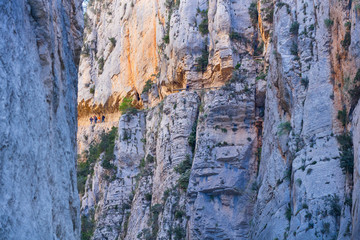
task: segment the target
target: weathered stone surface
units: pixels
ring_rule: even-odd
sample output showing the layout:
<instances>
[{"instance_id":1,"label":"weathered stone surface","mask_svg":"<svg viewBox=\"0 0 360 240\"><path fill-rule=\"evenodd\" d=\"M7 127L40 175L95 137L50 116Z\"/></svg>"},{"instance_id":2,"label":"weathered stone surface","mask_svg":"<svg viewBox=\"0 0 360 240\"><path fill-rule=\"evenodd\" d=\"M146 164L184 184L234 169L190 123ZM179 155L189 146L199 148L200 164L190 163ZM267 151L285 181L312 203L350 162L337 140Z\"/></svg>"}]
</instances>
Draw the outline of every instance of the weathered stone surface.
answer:
<instances>
[{"instance_id":1,"label":"weathered stone surface","mask_svg":"<svg viewBox=\"0 0 360 240\"><path fill-rule=\"evenodd\" d=\"M255 90L244 91L245 83L238 82L230 85L223 89L204 93L200 108L200 98L197 93L185 92L168 96L159 106L146 112L146 134L140 142L145 142L145 151L141 163L137 162L135 166L139 170L130 212L126 220L122 219L121 234L127 239L147 239L150 235L162 239L170 239L180 235L184 237L186 233L185 228L189 229L191 238L201 239L207 236L216 236L221 239L232 238L241 238L245 239L249 237L249 225L252 214L252 209L255 199L255 193L252 189L257 167L255 152L258 140L255 125L255 103L254 96ZM83 200L82 209L86 210L90 204L91 208L104 209L103 196L113 195L121 191L122 187L115 184L118 180L112 180L103 184L94 181L101 181L101 169L97 163L94 174L92 188L99 189L97 194L88 189ZM113 219L123 218L123 214L118 212L108 213L97 209L95 216L98 225L95 232L94 239L100 238L97 232L101 229L114 229L113 224L108 219ZM187 181L184 189L179 183L179 179L185 177L187 173L176 169L186 161L194 162L191 172L188 199L186 193ZM141 136L127 140L134 146L138 145ZM194 137L196 147L193 152L189 139L190 135ZM213 213L218 206L220 200L222 208L215 219ZM133 173L123 172L123 178L134 177ZM119 201L130 193L124 193L116 199ZM196 234L197 228L206 229L200 234ZM106 234L109 239L116 239L116 235ZM100 195L100 200L96 201L92 195ZM193 219L196 215L201 216L203 220ZM122 229L125 220L127 229ZM225 214L225 207L230 215ZM209 143L213 149L209 151ZM119 163L126 160L120 158ZM200 161L205 158L209 161ZM189 215L190 222L186 219ZM207 196L206 202L203 196ZM240 89L235 91L230 89Z\"/></svg>"},{"instance_id":2,"label":"weathered stone surface","mask_svg":"<svg viewBox=\"0 0 360 240\"><path fill-rule=\"evenodd\" d=\"M254 92L240 92L229 90L219 90L208 92L204 94L197 130L197 139L196 150L193 162L188 193L190 197L188 206L189 222L189 239L249 239L250 222L252 218L253 206L256 195L252 188L256 175L257 164L256 159L257 136L255 126L255 111ZM236 83L243 89L244 84ZM237 89L234 83L231 88Z\"/></svg>"},{"instance_id":3,"label":"weathered stone surface","mask_svg":"<svg viewBox=\"0 0 360 240\"><path fill-rule=\"evenodd\" d=\"M144 135L145 125L144 113L139 113L132 115L123 115L119 122L118 133L118 138L114 149L115 159L112 164L116 165L116 172L109 176L109 172L101 166L101 160L95 164L93 175L88 178L86 185L86 192L82 199L82 214L89 215L90 211L94 211L95 215L96 226L93 239L116 239L122 235L120 231L124 231L124 224L127 220L127 215L132 202L132 197L136 182L136 177L139 172L140 161L144 155L144 148L142 140Z\"/></svg>"},{"instance_id":4,"label":"weathered stone surface","mask_svg":"<svg viewBox=\"0 0 360 240\"><path fill-rule=\"evenodd\" d=\"M352 217L353 223L359 223L360 219L360 209L359 205L360 195L360 155L359 150L360 152L359 146L360 148L360 139L359 132L360 134L359 123L360 105L358 105L354 111L353 119L352 124L353 122L353 132L354 154L354 177L353 198L352 207L353 205L352 213ZM353 235L354 239L358 238L360 235L360 225L358 224L353 224Z\"/></svg>"},{"instance_id":5,"label":"weathered stone surface","mask_svg":"<svg viewBox=\"0 0 360 240\"><path fill-rule=\"evenodd\" d=\"M76 0L60 1L20 0L18 1L0 1L0 155L0 239L79 239L80 230L79 207L79 200L76 184L76 140L77 118L76 108L77 84L77 68L82 36L82 20L81 1Z\"/></svg>"},{"instance_id":6,"label":"weathered stone surface","mask_svg":"<svg viewBox=\"0 0 360 240\"><path fill-rule=\"evenodd\" d=\"M215 86L221 86L230 78L235 65L241 64L243 56L252 50L251 40L256 33L248 16L248 8L251 1L240 2L236 1L175 1L161 0L119 1L106 0L102 1L92 1L88 7L85 16L85 35L79 74L79 119L88 118L91 114L101 112L118 114L118 104L124 96L132 96L141 104L153 106L176 88L184 88L187 83L193 88ZM206 48L205 56L209 63L202 71L198 71L196 65ZM154 83L153 92L142 94L145 83L149 79Z\"/></svg>"},{"instance_id":7,"label":"weathered stone surface","mask_svg":"<svg viewBox=\"0 0 360 240\"><path fill-rule=\"evenodd\" d=\"M336 64L354 64L351 59L342 61L335 59L336 52L343 51L340 40L344 38L332 28L331 20L335 22L343 32L345 27L335 21L343 22L348 19L347 14L354 12L348 10L345 3L335 3L331 1L303 1L300 5L299 1L286 1L282 6L277 4L274 11L273 42L270 46L272 53L269 59L269 69L264 126L263 146L258 181L260 185L255 211L254 228L252 232L254 239L317 239L350 239L352 226L357 223L351 221L349 198L351 194L351 183L340 167L339 145L335 137L346 131L337 117L338 112L347 101L341 85L344 74L348 74L347 70L339 68ZM298 34L291 30L295 21L299 24Z\"/></svg>"},{"instance_id":8,"label":"weathered stone surface","mask_svg":"<svg viewBox=\"0 0 360 240\"><path fill-rule=\"evenodd\" d=\"M89 22L85 43L90 47L89 56L82 56L80 80L79 107L80 119L91 114L104 111L113 114L116 123L118 104L124 96L132 96L139 107L157 107L146 110L144 161L138 166L138 182L126 222L127 231L122 224L121 236L127 239L312 239L355 239L359 238L359 129L358 84L355 76L360 67L359 2L353 1L314 0L254 1L222 1L182 0L179 5L174 1L109 1L97 2L88 10ZM354 145L354 173L345 173L341 166L342 152L337 136L345 133L352 134ZM197 71L199 57L203 52L209 62L201 71ZM171 94L173 89L185 87L188 82L192 91ZM155 83L147 93L142 91L148 78ZM203 34L199 31L207 18L209 23ZM181 181L189 178L189 187L183 186ZM222 89L203 89L210 86L222 86ZM104 68L98 72L102 62L100 56L104 56ZM184 171L177 168L185 159ZM116 47L111 45L112 38L116 38ZM155 158L151 161L146 160L149 155ZM89 94L93 86L96 93Z\"/></svg>"}]
</instances>

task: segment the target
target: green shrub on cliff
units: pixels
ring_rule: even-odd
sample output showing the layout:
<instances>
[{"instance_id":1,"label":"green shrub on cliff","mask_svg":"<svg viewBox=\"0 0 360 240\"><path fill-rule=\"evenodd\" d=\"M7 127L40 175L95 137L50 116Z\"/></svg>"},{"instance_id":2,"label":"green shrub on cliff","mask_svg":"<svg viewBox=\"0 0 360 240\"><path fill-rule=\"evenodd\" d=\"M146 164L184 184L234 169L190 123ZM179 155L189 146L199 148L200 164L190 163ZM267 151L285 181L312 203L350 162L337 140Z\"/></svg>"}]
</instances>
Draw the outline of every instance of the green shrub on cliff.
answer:
<instances>
[{"instance_id":1,"label":"green shrub on cliff","mask_svg":"<svg viewBox=\"0 0 360 240\"><path fill-rule=\"evenodd\" d=\"M81 240L89 240L92 238L95 228L94 211L95 210L91 210L88 216L81 216Z\"/></svg>"},{"instance_id":2,"label":"green shrub on cliff","mask_svg":"<svg viewBox=\"0 0 360 240\"><path fill-rule=\"evenodd\" d=\"M206 46L205 49L202 51L202 55L199 57L195 59L196 65L196 71L201 72L205 72L207 68L208 64L208 58L209 54Z\"/></svg>"},{"instance_id":3,"label":"green shrub on cliff","mask_svg":"<svg viewBox=\"0 0 360 240\"><path fill-rule=\"evenodd\" d=\"M192 125L192 130L188 138L188 142L192 150L193 153L195 151L196 143L196 134L197 126L197 122L194 122L193 127Z\"/></svg>"},{"instance_id":4,"label":"green shrub on cliff","mask_svg":"<svg viewBox=\"0 0 360 240\"><path fill-rule=\"evenodd\" d=\"M104 155L102 161L102 167L109 170L116 169L116 168L111 162L114 158L114 154L115 140L117 136L118 128L114 127L107 133L103 132L100 136L100 143L92 143L89 148L89 150L85 152L86 156L86 161L78 163L77 170L77 184L79 193L82 194L85 192L85 185L88 175L93 173L93 169L94 165L99 158L102 152Z\"/></svg>"},{"instance_id":5,"label":"green shrub on cliff","mask_svg":"<svg viewBox=\"0 0 360 240\"><path fill-rule=\"evenodd\" d=\"M146 93L149 92L152 87L153 83L151 80L152 79L148 79L146 82L146 83L143 89L142 93Z\"/></svg>"},{"instance_id":6,"label":"green shrub on cliff","mask_svg":"<svg viewBox=\"0 0 360 240\"><path fill-rule=\"evenodd\" d=\"M334 21L328 18L324 20L324 22L325 26L329 29L333 26L334 22Z\"/></svg>"},{"instance_id":7,"label":"green shrub on cliff","mask_svg":"<svg viewBox=\"0 0 360 240\"><path fill-rule=\"evenodd\" d=\"M356 74L354 78L354 82L360 82L360 69L358 69Z\"/></svg>"},{"instance_id":8,"label":"green shrub on cliff","mask_svg":"<svg viewBox=\"0 0 360 240\"><path fill-rule=\"evenodd\" d=\"M205 35L209 33L208 26L208 10L204 10L200 11L200 9L197 9L198 13L202 16L202 20L200 24L199 25L199 30L202 35Z\"/></svg>"},{"instance_id":9,"label":"green shrub on cliff","mask_svg":"<svg viewBox=\"0 0 360 240\"><path fill-rule=\"evenodd\" d=\"M349 133L345 133L336 137L338 142L340 145L339 149L340 153L340 167L341 167L344 174L353 174L354 167L354 163L353 144L352 137Z\"/></svg>"},{"instance_id":10,"label":"green shrub on cliff","mask_svg":"<svg viewBox=\"0 0 360 240\"><path fill-rule=\"evenodd\" d=\"M113 37L108 39L110 40L110 41L113 47L115 47L117 42L115 38Z\"/></svg>"},{"instance_id":11,"label":"green shrub on cliff","mask_svg":"<svg viewBox=\"0 0 360 240\"><path fill-rule=\"evenodd\" d=\"M180 174L184 174L189 168L190 170L192 165L191 160L189 155L186 155L186 159L175 167L174 169L175 171L176 172Z\"/></svg>"},{"instance_id":12,"label":"green shrub on cliff","mask_svg":"<svg viewBox=\"0 0 360 240\"><path fill-rule=\"evenodd\" d=\"M189 181L191 170L189 169L179 178L178 183L179 188L185 191L186 191L189 183Z\"/></svg>"},{"instance_id":13,"label":"green shrub on cliff","mask_svg":"<svg viewBox=\"0 0 360 240\"><path fill-rule=\"evenodd\" d=\"M346 125L348 121L347 116L347 112L345 107L342 111L340 109L338 112L337 119L341 121L343 126L347 126Z\"/></svg>"},{"instance_id":14,"label":"green shrub on cliff","mask_svg":"<svg viewBox=\"0 0 360 240\"><path fill-rule=\"evenodd\" d=\"M175 172L181 174L181 175L178 181L178 185L180 189L186 190L188 186L191 170L192 164L191 160L190 155L186 155L186 159L179 164L174 168Z\"/></svg>"},{"instance_id":15,"label":"green shrub on cliff","mask_svg":"<svg viewBox=\"0 0 360 240\"><path fill-rule=\"evenodd\" d=\"M120 113L121 111L123 115L124 114L128 113L132 114L137 112L137 110L132 102L133 102L133 99L130 97L125 97L121 103L119 107Z\"/></svg>"},{"instance_id":16,"label":"green shrub on cliff","mask_svg":"<svg viewBox=\"0 0 360 240\"><path fill-rule=\"evenodd\" d=\"M297 35L298 33L300 24L296 21L292 23L290 29L290 33L294 35Z\"/></svg>"},{"instance_id":17,"label":"green shrub on cliff","mask_svg":"<svg viewBox=\"0 0 360 240\"><path fill-rule=\"evenodd\" d=\"M291 125L289 121L281 123L280 123L278 127L278 133L280 136L286 133L286 134L290 134L289 133L292 129Z\"/></svg>"},{"instance_id":18,"label":"green shrub on cliff","mask_svg":"<svg viewBox=\"0 0 360 240\"><path fill-rule=\"evenodd\" d=\"M98 58L98 62L99 74L101 74L103 70L105 61L103 57L102 56L99 60Z\"/></svg>"},{"instance_id":19,"label":"green shrub on cliff","mask_svg":"<svg viewBox=\"0 0 360 240\"><path fill-rule=\"evenodd\" d=\"M118 132L116 127L113 127L110 132L106 133L104 131L101 135L101 141L99 145L99 148L101 152L104 152L104 155L102 163L102 167L109 170L110 169L116 169L116 167L110 162L114 159L114 155L115 139L117 138Z\"/></svg>"},{"instance_id":20,"label":"green shrub on cliff","mask_svg":"<svg viewBox=\"0 0 360 240\"><path fill-rule=\"evenodd\" d=\"M257 4L256 2L252 2L250 5L249 9L248 7L248 12L249 14L253 25L256 25L258 21L258 15Z\"/></svg>"}]
</instances>

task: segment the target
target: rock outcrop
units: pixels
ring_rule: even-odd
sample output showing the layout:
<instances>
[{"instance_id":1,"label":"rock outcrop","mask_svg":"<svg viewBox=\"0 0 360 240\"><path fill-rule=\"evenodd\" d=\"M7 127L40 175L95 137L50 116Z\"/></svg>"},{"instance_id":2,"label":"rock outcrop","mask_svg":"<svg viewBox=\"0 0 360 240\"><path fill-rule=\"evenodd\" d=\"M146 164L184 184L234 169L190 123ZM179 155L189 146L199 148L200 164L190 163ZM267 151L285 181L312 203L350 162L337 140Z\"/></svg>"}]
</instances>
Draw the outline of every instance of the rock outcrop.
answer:
<instances>
[{"instance_id":1,"label":"rock outcrop","mask_svg":"<svg viewBox=\"0 0 360 240\"><path fill-rule=\"evenodd\" d=\"M251 217L256 193L252 188L255 181L257 165L256 148L258 141L255 120L255 111L254 90L244 91L245 83L237 82L218 90L200 93L179 93L170 95L158 106L145 112L146 122L143 113L122 115L118 130L119 136L116 142L114 164L116 173L111 178L104 178L101 160L95 164L94 172L87 181L85 194L82 200L83 215L89 216L89 212L94 211L95 228L94 239L102 239L106 237L113 239L134 239L138 238L182 239L188 230L192 239L201 239L216 235L220 239L236 238L245 240L249 235ZM215 211L219 213L211 218L208 216ZM228 209L230 215L225 214L224 209ZM237 89L234 94L232 88ZM239 110L244 114L238 114Z\"/></svg>"},{"instance_id":2,"label":"rock outcrop","mask_svg":"<svg viewBox=\"0 0 360 240\"><path fill-rule=\"evenodd\" d=\"M171 1L141 1L92 1L87 13L87 30L81 63L79 90L79 121L92 115L105 112L111 116L114 123L119 115L118 106L124 97L132 97L136 107L145 109L136 114L122 115L120 125L130 118L122 128L136 130L142 137L132 133L127 144L138 146L131 161L134 166L129 166L128 160L115 156L113 164L117 166L115 178L102 180L99 168L103 161L101 157L95 165L95 172L86 177L96 184L99 198L87 207L95 210L95 239L102 239L98 233L107 224L106 236L112 239L323 239L358 239L360 235L359 214L359 154L360 38L360 1L315 1L311 0L257 1L201 1L193 0ZM120 214L111 215L117 224L110 223L104 210L113 203L105 203L105 196L113 196L118 190L125 193L116 199ZM112 189L119 177L137 180ZM87 190L83 199L83 215L88 216L84 206L92 190ZM125 133L118 129L120 138L115 144L120 144ZM121 166L128 166L128 171L119 176ZM188 84L190 91L176 92ZM122 149L124 157L130 153ZM93 129L85 124L84 129Z\"/></svg>"},{"instance_id":3,"label":"rock outcrop","mask_svg":"<svg viewBox=\"0 0 360 240\"><path fill-rule=\"evenodd\" d=\"M255 181L257 165L256 153L258 141L255 120L254 90L244 91L244 83L236 83L217 91L211 91L204 94L203 107L199 117L197 132L196 150L192 166L188 192L189 234L189 239L206 239L210 238L221 239L245 239L249 237L250 222L252 218L253 206L256 195L252 188Z\"/></svg>"},{"instance_id":4,"label":"rock outcrop","mask_svg":"<svg viewBox=\"0 0 360 240\"><path fill-rule=\"evenodd\" d=\"M76 104L77 98L77 69L81 47L83 26L81 1L76 0L60 1L21 0L17 1L0 1L0 8L0 139L0 239L80 239L80 205L76 183L76 147L77 113Z\"/></svg>"},{"instance_id":5,"label":"rock outcrop","mask_svg":"<svg viewBox=\"0 0 360 240\"><path fill-rule=\"evenodd\" d=\"M280 239L285 237L289 239L351 239L352 227L357 228L358 222L352 222L351 210L353 203L357 202L356 197L352 198L353 189L351 159L346 154L352 155L351 137L347 138L351 123L349 119L352 115L354 101L351 91L353 77L359 64L354 61L359 54L358 43L358 19L351 16L358 15L355 3L327 1L297 1L285 3L274 5L274 15L272 31L273 38L270 47L268 83L264 124L263 145L258 180L260 187L254 215L253 239ZM357 238L354 231L353 239Z\"/></svg>"},{"instance_id":6,"label":"rock outcrop","mask_svg":"<svg viewBox=\"0 0 360 240\"><path fill-rule=\"evenodd\" d=\"M249 40L256 38L257 30L253 27L247 11L252 1L242 3L235 1L174 1L166 0L154 1L142 0L140 1L90 1L85 16L85 36L79 74L79 119L87 117L94 113L114 114L118 117L118 105L125 96L132 96L140 105L151 106L157 103L167 95L173 93L174 89L185 88L186 84L194 88L200 88L223 85L231 76L233 68L238 64L242 64L243 57L254 51L253 45ZM153 91L143 92L148 79L153 86ZM255 49L257 44L255 40Z\"/></svg>"}]
</instances>

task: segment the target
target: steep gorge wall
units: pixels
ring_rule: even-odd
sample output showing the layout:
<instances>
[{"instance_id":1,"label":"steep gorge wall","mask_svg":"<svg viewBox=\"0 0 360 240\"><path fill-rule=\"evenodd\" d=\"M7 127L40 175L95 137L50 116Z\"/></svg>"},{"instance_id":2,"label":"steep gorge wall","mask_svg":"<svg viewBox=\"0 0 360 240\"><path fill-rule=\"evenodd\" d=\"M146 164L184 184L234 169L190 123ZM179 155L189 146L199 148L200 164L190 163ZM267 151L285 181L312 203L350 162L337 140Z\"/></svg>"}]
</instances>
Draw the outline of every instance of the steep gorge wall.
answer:
<instances>
[{"instance_id":1,"label":"steep gorge wall","mask_svg":"<svg viewBox=\"0 0 360 240\"><path fill-rule=\"evenodd\" d=\"M151 1L144 0L138 1L96 1L90 1L85 18L85 37L80 66L79 81L79 118L86 117L94 113L105 113L119 117L118 106L122 98L126 96L132 96L138 102L139 106L156 104L175 89L184 88L187 83L193 88L220 86L230 79L234 67L238 64L243 64L241 59L246 59L249 53L253 51L253 44L249 40L255 38L257 33L253 27L248 16L248 11L251 1L240 2L236 1L171 1L167 0ZM148 94L142 95L145 84L148 79L155 84Z\"/></svg>"},{"instance_id":2,"label":"steep gorge wall","mask_svg":"<svg viewBox=\"0 0 360 240\"><path fill-rule=\"evenodd\" d=\"M94 2L88 13L91 24L86 41L102 48L103 52L92 47L82 60L83 71L79 83L80 92L79 107L80 117L97 112L114 113L114 123L119 115L116 108L124 96L139 97L138 106L157 106L131 117L122 129L142 129L142 141L135 133L125 137L126 143L135 146L139 155L125 159L115 158L116 172L125 164L132 164L128 173L121 170L121 178L128 179L120 188L110 188L114 180L104 180L101 188L97 182L102 178L98 171L88 177L87 187L100 190L86 190L96 199L89 208L95 209L95 239L101 239L100 231L111 239L288 239L359 239L359 163L358 108L360 72L359 41L360 1L295 1L183 1L179 4L159 1L110 1ZM97 34L104 34L104 18L109 29L119 22L115 46L111 46L110 34L105 39ZM198 59L207 44L208 62L203 72L197 71ZM120 202L112 205L103 199L125 188ZM102 225L108 214L102 209L115 209L116 223ZM191 92L170 94L173 88L184 87L187 82L191 85ZM140 94L148 78L155 83L147 94ZM201 34L204 15L208 17L208 33ZM101 52L105 53L103 70L99 71L99 62L92 59L100 59ZM119 142L124 141L124 131L119 128ZM122 146L124 157L133 149ZM217 89L202 89L210 86L223 86ZM121 126L129 116L123 116L120 121ZM350 166L354 157L354 173ZM143 23L139 16L149 20ZM159 54L153 56L154 48Z\"/></svg>"},{"instance_id":3,"label":"steep gorge wall","mask_svg":"<svg viewBox=\"0 0 360 240\"><path fill-rule=\"evenodd\" d=\"M269 68L264 126L263 146L258 179L259 190L255 213L253 239L275 238L298 239L351 239L352 227L357 228L358 223L352 220L351 211L353 205L355 211L353 217L357 218L356 208L357 196L352 197L352 172L346 172L339 166L343 159L337 138L350 130L352 111L357 102L351 94L351 89L358 88L352 83L359 66L358 60L359 50L359 20L356 2L339 1L283 1L284 5L277 3L274 7L274 20L272 32L272 44L270 44ZM354 231L354 240L359 235Z\"/></svg>"},{"instance_id":4,"label":"steep gorge wall","mask_svg":"<svg viewBox=\"0 0 360 240\"><path fill-rule=\"evenodd\" d=\"M232 83L228 88L204 93L179 93L168 96L163 103L153 109L146 111L146 120L143 113L123 115L119 123L118 137L116 141L113 174L110 178L102 176L105 171L100 160L95 166L94 173L88 178L82 203L83 215L91 217L91 210L96 223L93 239L102 239L106 236L110 239L182 239L188 236L192 239L204 239L215 236L219 239L245 239L249 237L250 224L256 193L252 188L255 181L257 165L256 149L258 140L254 109L254 92L243 92L244 83ZM235 96L232 88L237 89ZM243 114L236 114L239 109Z\"/></svg>"},{"instance_id":5,"label":"steep gorge wall","mask_svg":"<svg viewBox=\"0 0 360 240\"><path fill-rule=\"evenodd\" d=\"M59 1L23 0L19 1L0 1L0 126L0 239L79 239L80 231L79 207L80 203L76 186L76 144L77 114L76 104L77 98L77 69L82 41L82 15L81 0Z\"/></svg>"}]
</instances>

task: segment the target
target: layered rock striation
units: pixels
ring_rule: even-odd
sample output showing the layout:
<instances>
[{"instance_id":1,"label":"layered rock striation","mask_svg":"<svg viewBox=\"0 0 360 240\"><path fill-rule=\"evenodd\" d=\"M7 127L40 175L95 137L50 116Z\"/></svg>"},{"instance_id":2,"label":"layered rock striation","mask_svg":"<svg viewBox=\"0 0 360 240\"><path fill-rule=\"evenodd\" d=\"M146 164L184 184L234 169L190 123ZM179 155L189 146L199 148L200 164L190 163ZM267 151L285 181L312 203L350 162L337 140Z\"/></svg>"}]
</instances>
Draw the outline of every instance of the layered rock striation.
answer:
<instances>
[{"instance_id":1,"label":"layered rock striation","mask_svg":"<svg viewBox=\"0 0 360 240\"><path fill-rule=\"evenodd\" d=\"M263 145L258 180L260 187L255 211L253 239L279 238L296 239L344 239L357 238L352 229L357 228L358 222L352 222L352 213L356 216L354 208L357 196L352 197L353 185L351 129L353 110L358 98L354 93L357 87L353 80L359 66L355 59L358 54L357 16L356 3L325 1L318 2L314 1L295 2L295 5L285 1L275 5L272 31L273 39L270 45L269 68L264 126ZM346 154L351 155L347 159Z\"/></svg>"},{"instance_id":2,"label":"layered rock striation","mask_svg":"<svg viewBox=\"0 0 360 240\"><path fill-rule=\"evenodd\" d=\"M256 38L257 32L254 28L248 15L248 8L252 2L246 0L245 4L234 1L171 1L167 0L153 1L90 1L85 16L85 36L79 75L79 118L101 112L118 116L118 105L124 97L131 96L138 102L139 106L148 105L153 106L169 94L173 93L175 89L184 88L187 84L193 88L200 88L223 85L231 76L234 66L241 63L243 58L254 50L250 39ZM145 89L147 81L154 86L150 91ZM257 44L255 40L255 49Z\"/></svg>"},{"instance_id":3,"label":"layered rock striation","mask_svg":"<svg viewBox=\"0 0 360 240\"><path fill-rule=\"evenodd\" d=\"M255 151L258 141L255 120L255 101L248 101L254 97L254 92L243 92L244 83L232 83L225 88L206 93L186 92L169 95L159 106L145 111L146 117L141 113L123 115L119 123L118 134L115 147L114 172L111 178L103 178L102 161L96 163L93 174L88 177L85 194L82 200L83 215L89 217L89 212L93 210L95 223L94 239L101 239L105 236L114 239L147 239L151 238L168 239L183 239L188 231L192 239L202 239L215 235L220 239L236 238L245 239L249 236L250 222L256 193L252 188L256 176L257 162ZM245 110L243 115L236 114L239 109ZM232 87L238 90L237 95L233 95ZM219 213L210 218L209 214L213 215L215 210ZM230 215L224 214L226 208ZM97 233L104 230L102 234Z\"/></svg>"},{"instance_id":4,"label":"layered rock striation","mask_svg":"<svg viewBox=\"0 0 360 240\"><path fill-rule=\"evenodd\" d=\"M136 106L145 109L138 114L122 115L119 126L126 120L128 125L119 127L118 145L127 134L120 128L137 130L141 136L131 133L128 144L137 146L135 157L128 157L134 165L121 178L136 179L123 190L125 195L117 198L119 214L111 215L118 225L108 224L107 236L112 239L353 239L359 238L359 138L358 134L360 63L359 31L360 1L286 1L184 1L177 1L93 1L89 8L86 44L91 47L82 56L81 64L79 104L80 119L94 112L106 112L119 117L118 105L124 97L132 97ZM107 214L102 209L109 208L103 197L125 187L111 190L110 186L118 179L120 169L129 162L115 154L113 164L117 167L114 179L96 180L102 177L98 170L86 178L100 189L88 209L94 209L95 229L94 239L102 239L97 233L103 229ZM187 85L191 91L176 92ZM85 196L94 191L86 190ZM126 195L127 201L120 201ZM100 157L96 166L102 162Z\"/></svg>"},{"instance_id":5,"label":"layered rock striation","mask_svg":"<svg viewBox=\"0 0 360 240\"><path fill-rule=\"evenodd\" d=\"M18 1L0 1L0 10L0 132L0 239L80 239L80 205L76 183L76 149L77 111L76 107L77 95L77 69L82 42L83 24L81 2L77 0L59 1L22 0Z\"/></svg>"}]
</instances>

